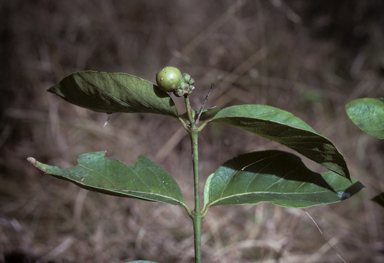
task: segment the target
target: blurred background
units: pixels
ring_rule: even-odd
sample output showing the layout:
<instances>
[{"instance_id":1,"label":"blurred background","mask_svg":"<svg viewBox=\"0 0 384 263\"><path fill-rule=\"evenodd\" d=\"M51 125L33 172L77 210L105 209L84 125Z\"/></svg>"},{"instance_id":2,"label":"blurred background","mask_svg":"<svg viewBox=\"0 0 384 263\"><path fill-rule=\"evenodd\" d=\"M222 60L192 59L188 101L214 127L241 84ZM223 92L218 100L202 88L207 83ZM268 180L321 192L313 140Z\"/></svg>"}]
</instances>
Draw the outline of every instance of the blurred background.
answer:
<instances>
[{"instance_id":1,"label":"blurred background","mask_svg":"<svg viewBox=\"0 0 384 263\"><path fill-rule=\"evenodd\" d=\"M368 199L384 190L384 143L360 131L347 117L344 108L349 101L362 97L383 97L384 59L384 2L380 0L333 0L311 1L300 0L164 1L82 0L78 1L15 0L0 2L0 112L0 262L123 262L142 259L160 262L194 262L192 222L181 207L114 197L86 191L72 184L43 174L25 160L31 156L42 162L66 168L77 164L76 159L82 153L106 150L106 155L130 164L136 163L138 155L144 155L165 168L179 183L187 203L193 208L191 161L188 136L176 120L163 116L146 114L113 114L106 128L107 115L93 112L69 104L46 90L72 72L87 70L130 73L154 82L156 72L166 65L176 66L196 79L196 89L191 99L194 107L199 108L212 82L216 87L206 105L224 107L236 104L268 104L291 112L311 125L316 131L332 140L346 158L351 174L366 186L359 194L341 203L305 209L287 209L264 203L254 206L212 207L203 222L203 262L235 263L252 262L343 262L339 255L347 262L384 262L384 209ZM268 149L288 149L243 131L218 125L210 125L205 128L200 137L201 188L209 174L225 161L243 153ZM306 161L313 170L321 171L320 167ZM321 233L307 213L311 215L321 229Z\"/></svg>"}]
</instances>

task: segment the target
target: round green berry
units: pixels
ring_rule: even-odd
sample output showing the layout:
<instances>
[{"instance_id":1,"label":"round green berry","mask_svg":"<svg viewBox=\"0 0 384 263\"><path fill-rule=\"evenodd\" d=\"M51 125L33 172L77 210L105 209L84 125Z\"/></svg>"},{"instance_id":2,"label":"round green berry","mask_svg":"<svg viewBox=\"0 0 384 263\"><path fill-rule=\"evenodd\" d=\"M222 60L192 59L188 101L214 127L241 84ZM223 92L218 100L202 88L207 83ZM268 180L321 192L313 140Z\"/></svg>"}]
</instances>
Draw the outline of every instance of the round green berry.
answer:
<instances>
[{"instance_id":1,"label":"round green berry","mask_svg":"<svg viewBox=\"0 0 384 263\"><path fill-rule=\"evenodd\" d=\"M157 73L156 77L156 81L159 88L166 92L174 92L180 85L182 81L182 75L180 71L180 70L175 67L167 66Z\"/></svg>"}]
</instances>

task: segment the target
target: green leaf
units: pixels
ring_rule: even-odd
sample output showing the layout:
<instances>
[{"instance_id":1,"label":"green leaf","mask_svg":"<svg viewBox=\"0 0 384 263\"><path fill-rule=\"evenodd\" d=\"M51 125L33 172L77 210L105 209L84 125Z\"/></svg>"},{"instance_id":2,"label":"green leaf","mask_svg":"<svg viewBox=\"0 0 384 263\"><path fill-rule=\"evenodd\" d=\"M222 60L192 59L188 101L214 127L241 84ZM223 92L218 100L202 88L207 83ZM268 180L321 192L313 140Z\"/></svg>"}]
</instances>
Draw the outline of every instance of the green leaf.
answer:
<instances>
[{"instance_id":1,"label":"green leaf","mask_svg":"<svg viewBox=\"0 0 384 263\"><path fill-rule=\"evenodd\" d=\"M241 105L230 107L220 110L210 122L222 123L242 129L266 138L275 141L292 149L332 171L340 175L350 179L350 175L343 155L337 150L335 146L330 140L314 131L310 126L300 119L292 114L283 110L269 106L263 105Z\"/></svg>"},{"instance_id":2,"label":"green leaf","mask_svg":"<svg viewBox=\"0 0 384 263\"><path fill-rule=\"evenodd\" d=\"M110 158L105 158L105 152L93 152L80 155L78 159L78 165L71 168L63 169L38 162L30 156L27 160L40 170L57 178L67 180L81 187L93 191L118 196L136 198L151 201L161 202L179 206L186 207L180 188L172 176L155 163L145 157L141 156L136 164L129 166L117 160Z\"/></svg>"},{"instance_id":3,"label":"green leaf","mask_svg":"<svg viewBox=\"0 0 384 263\"><path fill-rule=\"evenodd\" d=\"M346 105L346 111L349 117L353 122L357 126L363 131L374 137L380 139L384 139L384 98L361 98L363 99L358 99L351 102Z\"/></svg>"},{"instance_id":4,"label":"green leaf","mask_svg":"<svg viewBox=\"0 0 384 263\"><path fill-rule=\"evenodd\" d=\"M334 203L347 199L361 190L364 186L355 179L349 180L340 176L333 172L328 172L320 174L309 170L303 163L300 158L293 154L281 151L264 151L250 153L239 156L226 162L216 170L217 171L208 178L204 191L205 203L205 208L217 205L232 205L255 204L262 202L270 202L276 205L293 208L301 208L324 204Z\"/></svg>"},{"instance_id":5,"label":"green leaf","mask_svg":"<svg viewBox=\"0 0 384 263\"><path fill-rule=\"evenodd\" d=\"M111 73L91 71L82 71L67 76L56 85L47 90L61 97L65 100L75 105L99 112L113 113L117 112L132 113L153 113L167 115L176 118L178 117L177 109L172 99L167 93L162 91L156 86L150 82L135 76L124 73Z\"/></svg>"},{"instance_id":6,"label":"green leaf","mask_svg":"<svg viewBox=\"0 0 384 263\"><path fill-rule=\"evenodd\" d=\"M384 207L384 193L382 193L378 195L371 199L371 200L380 205L383 207Z\"/></svg>"},{"instance_id":7,"label":"green leaf","mask_svg":"<svg viewBox=\"0 0 384 263\"><path fill-rule=\"evenodd\" d=\"M135 261L125 262L128 263L156 263L158 262L149 261L141 260L137 260L139 261Z\"/></svg>"}]
</instances>

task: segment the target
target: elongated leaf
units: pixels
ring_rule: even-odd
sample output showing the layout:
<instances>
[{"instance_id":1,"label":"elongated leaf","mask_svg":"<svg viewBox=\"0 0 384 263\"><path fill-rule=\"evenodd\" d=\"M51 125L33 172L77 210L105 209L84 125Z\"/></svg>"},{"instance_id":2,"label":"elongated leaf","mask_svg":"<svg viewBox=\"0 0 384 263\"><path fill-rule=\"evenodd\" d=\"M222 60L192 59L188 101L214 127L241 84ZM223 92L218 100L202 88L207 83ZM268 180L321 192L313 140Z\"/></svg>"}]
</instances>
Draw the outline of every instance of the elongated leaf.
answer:
<instances>
[{"instance_id":1,"label":"elongated leaf","mask_svg":"<svg viewBox=\"0 0 384 263\"><path fill-rule=\"evenodd\" d=\"M371 199L371 200L380 205L383 207L384 207L384 193L382 193L378 195Z\"/></svg>"},{"instance_id":2,"label":"elongated leaf","mask_svg":"<svg viewBox=\"0 0 384 263\"><path fill-rule=\"evenodd\" d=\"M319 174L310 170L304 165L299 157L290 153L279 151L263 151L244 154L226 162L216 170L217 171L208 178L204 191L205 203L205 207L217 205L232 205L255 204L262 202L270 202L279 206L295 208L301 208L338 202L348 198L360 191L364 187L361 183L354 179L351 181L332 172Z\"/></svg>"},{"instance_id":3,"label":"elongated leaf","mask_svg":"<svg viewBox=\"0 0 384 263\"><path fill-rule=\"evenodd\" d=\"M222 123L242 129L266 138L275 141L292 149L332 171L349 179L350 175L343 155L339 152L331 141L325 137L317 133L307 124L297 117L290 113L280 109L264 105L241 105L230 107L220 110L210 122Z\"/></svg>"},{"instance_id":4,"label":"elongated leaf","mask_svg":"<svg viewBox=\"0 0 384 263\"><path fill-rule=\"evenodd\" d=\"M113 113L117 112L132 113L153 113L166 115L177 118L178 114L177 109L172 99L167 93L162 91L156 86L150 82L135 76L123 73L111 73L91 71L84 71L71 74L66 77L57 84L49 89L48 91L53 93L61 97L67 101L78 106L99 112Z\"/></svg>"},{"instance_id":5,"label":"elongated leaf","mask_svg":"<svg viewBox=\"0 0 384 263\"><path fill-rule=\"evenodd\" d=\"M58 178L70 181L83 188L93 191L117 196L137 198L150 201L162 202L174 205L186 207L181 191L175 180L163 169L145 157L141 156L136 164L129 166L117 160L110 158L105 158L105 152L94 152L80 155L78 159L78 165L71 168L63 169L38 162L33 158L29 156L28 161L36 167L46 173L54 176Z\"/></svg>"},{"instance_id":6,"label":"elongated leaf","mask_svg":"<svg viewBox=\"0 0 384 263\"><path fill-rule=\"evenodd\" d=\"M361 98L363 99L358 99L351 102L346 105L346 111L349 117L354 123L357 126L363 131L374 137L380 139L384 139L384 98Z\"/></svg>"}]
</instances>

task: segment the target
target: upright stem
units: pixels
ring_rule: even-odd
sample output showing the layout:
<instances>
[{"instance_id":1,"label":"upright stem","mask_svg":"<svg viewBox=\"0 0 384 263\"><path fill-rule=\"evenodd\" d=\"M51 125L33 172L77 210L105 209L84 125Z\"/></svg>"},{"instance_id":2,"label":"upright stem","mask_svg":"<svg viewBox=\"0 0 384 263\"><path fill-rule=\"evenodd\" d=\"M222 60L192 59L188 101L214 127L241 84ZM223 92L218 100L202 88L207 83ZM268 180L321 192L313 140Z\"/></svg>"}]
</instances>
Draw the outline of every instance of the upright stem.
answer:
<instances>
[{"instance_id":1,"label":"upright stem","mask_svg":"<svg viewBox=\"0 0 384 263\"><path fill-rule=\"evenodd\" d=\"M195 263L201 263L201 224L202 218L200 215L196 215L193 219L194 230L194 234L195 252Z\"/></svg>"},{"instance_id":2,"label":"upright stem","mask_svg":"<svg viewBox=\"0 0 384 263\"><path fill-rule=\"evenodd\" d=\"M201 263L201 224L202 218L200 208L200 200L199 185L198 162L198 132L194 126L194 129L190 129L190 133L192 145L193 166L194 178L194 189L195 207L192 218L193 219L194 231L195 256L195 263Z\"/></svg>"},{"instance_id":3,"label":"upright stem","mask_svg":"<svg viewBox=\"0 0 384 263\"><path fill-rule=\"evenodd\" d=\"M194 233L195 260L195 263L201 263L201 225L202 217L200 209L200 196L199 189L198 154L198 135L199 131L196 124L195 119L192 108L191 108L188 96L185 96L185 101L189 119L190 123L189 127L187 129L190 135L191 139L193 168L194 182L194 191L195 207L194 211L190 215L193 221Z\"/></svg>"},{"instance_id":4,"label":"upright stem","mask_svg":"<svg viewBox=\"0 0 384 263\"><path fill-rule=\"evenodd\" d=\"M195 130L191 130L190 135L191 135L192 147L193 166L194 180L194 184L195 204L195 210L194 208L195 214L201 213L200 212L200 207L199 182L198 163L198 132Z\"/></svg>"}]
</instances>

